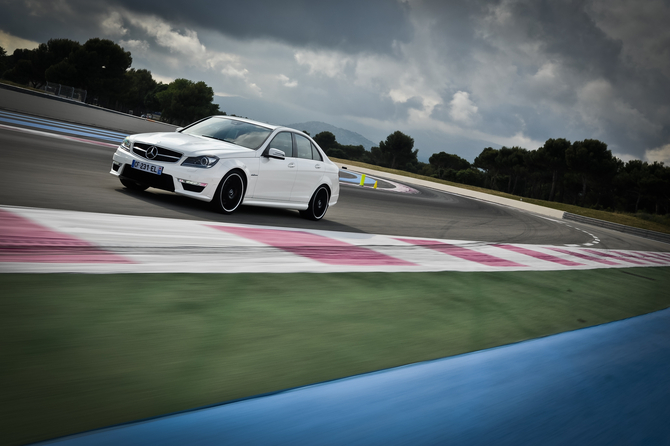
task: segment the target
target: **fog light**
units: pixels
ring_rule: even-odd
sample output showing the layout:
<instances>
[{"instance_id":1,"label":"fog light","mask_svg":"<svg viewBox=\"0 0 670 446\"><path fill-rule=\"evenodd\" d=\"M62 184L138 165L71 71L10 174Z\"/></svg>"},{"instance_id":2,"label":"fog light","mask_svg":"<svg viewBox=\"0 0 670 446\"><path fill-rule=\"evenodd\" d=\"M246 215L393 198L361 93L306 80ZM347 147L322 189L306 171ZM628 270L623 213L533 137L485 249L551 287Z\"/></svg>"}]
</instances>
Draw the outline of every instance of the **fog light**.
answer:
<instances>
[{"instance_id":1,"label":"fog light","mask_svg":"<svg viewBox=\"0 0 670 446\"><path fill-rule=\"evenodd\" d=\"M199 186L203 187L203 188L207 186L207 183L202 183L184 179L179 179L178 177L178 181L181 183L195 186Z\"/></svg>"}]
</instances>

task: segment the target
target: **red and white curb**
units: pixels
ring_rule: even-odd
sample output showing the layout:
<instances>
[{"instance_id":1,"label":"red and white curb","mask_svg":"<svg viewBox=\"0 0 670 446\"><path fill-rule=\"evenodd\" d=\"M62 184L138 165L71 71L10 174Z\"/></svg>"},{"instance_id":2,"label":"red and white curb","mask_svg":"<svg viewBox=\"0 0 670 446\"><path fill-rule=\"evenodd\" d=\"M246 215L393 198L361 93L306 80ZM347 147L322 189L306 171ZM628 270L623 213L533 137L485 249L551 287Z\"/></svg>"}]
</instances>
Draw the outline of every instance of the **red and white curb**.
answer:
<instances>
[{"instance_id":1,"label":"red and white curb","mask_svg":"<svg viewBox=\"0 0 670 446\"><path fill-rule=\"evenodd\" d=\"M353 272L492 271L530 271L662 266L670 266L670 253L597 249L580 247L491 243L313 230L231 224L199 221L0 206L0 273L47 273L54 272L107 273L222 273Z\"/></svg>"}]
</instances>

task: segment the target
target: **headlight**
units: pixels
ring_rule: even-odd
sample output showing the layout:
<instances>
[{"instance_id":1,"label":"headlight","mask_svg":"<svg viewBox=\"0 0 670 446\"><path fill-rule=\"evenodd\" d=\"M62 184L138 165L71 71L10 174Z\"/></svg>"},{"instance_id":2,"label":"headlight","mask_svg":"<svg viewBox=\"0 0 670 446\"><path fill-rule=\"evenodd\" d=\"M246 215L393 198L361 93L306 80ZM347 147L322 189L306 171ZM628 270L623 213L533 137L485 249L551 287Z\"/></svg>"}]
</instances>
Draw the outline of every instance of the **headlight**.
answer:
<instances>
[{"instance_id":1,"label":"headlight","mask_svg":"<svg viewBox=\"0 0 670 446\"><path fill-rule=\"evenodd\" d=\"M119 147L124 150L129 151L130 151L131 147L131 143L130 139L126 137L124 139Z\"/></svg>"},{"instance_id":2,"label":"headlight","mask_svg":"<svg viewBox=\"0 0 670 446\"><path fill-rule=\"evenodd\" d=\"M219 158L215 156L199 156L195 157L188 157L182 164L182 166L191 167L206 168L210 168L218 162Z\"/></svg>"}]
</instances>

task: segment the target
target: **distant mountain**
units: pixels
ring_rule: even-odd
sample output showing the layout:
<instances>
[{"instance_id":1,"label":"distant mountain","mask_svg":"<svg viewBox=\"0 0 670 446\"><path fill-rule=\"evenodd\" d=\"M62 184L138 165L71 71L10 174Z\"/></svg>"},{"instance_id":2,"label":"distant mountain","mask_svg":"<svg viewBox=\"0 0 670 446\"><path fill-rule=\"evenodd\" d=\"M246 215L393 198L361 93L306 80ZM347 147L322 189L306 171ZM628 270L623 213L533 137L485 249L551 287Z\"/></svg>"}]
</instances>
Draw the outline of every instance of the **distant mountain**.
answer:
<instances>
[{"instance_id":1,"label":"distant mountain","mask_svg":"<svg viewBox=\"0 0 670 446\"><path fill-rule=\"evenodd\" d=\"M328 131L334 134L338 143L345 145L362 145L366 150L370 150L374 146L378 145L359 134L345 129L339 128L323 122L313 121L308 122L291 124L285 126L307 132L313 137L317 134L324 131Z\"/></svg>"}]
</instances>

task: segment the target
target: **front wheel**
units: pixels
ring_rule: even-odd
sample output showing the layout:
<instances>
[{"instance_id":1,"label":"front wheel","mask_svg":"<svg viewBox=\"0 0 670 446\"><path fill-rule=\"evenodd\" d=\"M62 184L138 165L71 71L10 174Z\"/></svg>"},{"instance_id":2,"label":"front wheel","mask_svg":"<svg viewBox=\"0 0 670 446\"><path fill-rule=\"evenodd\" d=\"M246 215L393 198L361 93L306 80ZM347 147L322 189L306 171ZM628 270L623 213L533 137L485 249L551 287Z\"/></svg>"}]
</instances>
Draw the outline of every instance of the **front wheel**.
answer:
<instances>
[{"instance_id":1,"label":"front wheel","mask_svg":"<svg viewBox=\"0 0 670 446\"><path fill-rule=\"evenodd\" d=\"M324 217L328 208L329 196L328 189L324 186L320 186L316 191L310 200L308 209L304 211L300 211L300 214L304 217L308 219L318 221Z\"/></svg>"},{"instance_id":2,"label":"front wheel","mask_svg":"<svg viewBox=\"0 0 670 446\"><path fill-rule=\"evenodd\" d=\"M149 187L147 185L141 184L134 181L122 178L120 178L120 182L121 182L123 186L130 190L136 191L140 191L140 192L145 190Z\"/></svg>"},{"instance_id":3,"label":"front wheel","mask_svg":"<svg viewBox=\"0 0 670 446\"><path fill-rule=\"evenodd\" d=\"M225 176L217 188L213 202L218 211L227 214L234 212L243 201L245 190L245 184L241 173L237 171L232 171Z\"/></svg>"}]
</instances>

